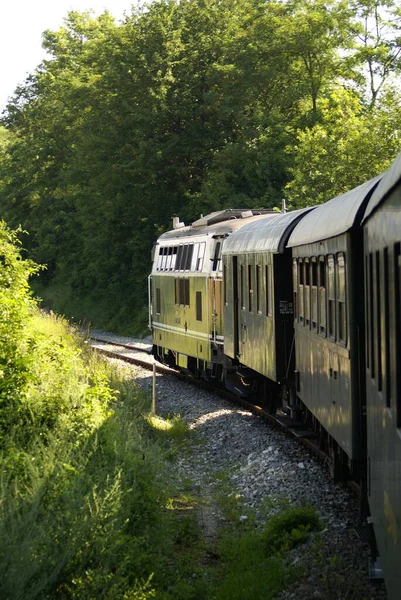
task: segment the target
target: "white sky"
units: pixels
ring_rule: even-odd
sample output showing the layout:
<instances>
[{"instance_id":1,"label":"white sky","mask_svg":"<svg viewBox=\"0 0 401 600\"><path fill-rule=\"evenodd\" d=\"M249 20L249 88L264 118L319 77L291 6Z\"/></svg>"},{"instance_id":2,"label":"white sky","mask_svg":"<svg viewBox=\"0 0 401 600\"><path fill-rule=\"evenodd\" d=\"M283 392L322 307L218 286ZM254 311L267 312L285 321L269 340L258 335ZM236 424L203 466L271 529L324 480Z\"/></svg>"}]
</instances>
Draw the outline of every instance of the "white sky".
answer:
<instances>
[{"instance_id":1,"label":"white sky","mask_svg":"<svg viewBox=\"0 0 401 600\"><path fill-rule=\"evenodd\" d=\"M117 21L123 18L124 12L131 14L131 4L136 4L136 0L4 0L1 6L0 17L0 113L3 109L8 98L12 95L17 85L24 82L28 74L33 72L35 67L47 56L41 46L41 35L46 29L57 30L63 23L64 18L70 10L76 10L82 12L89 9L93 9L96 15L100 14L106 9L115 17Z\"/></svg>"}]
</instances>

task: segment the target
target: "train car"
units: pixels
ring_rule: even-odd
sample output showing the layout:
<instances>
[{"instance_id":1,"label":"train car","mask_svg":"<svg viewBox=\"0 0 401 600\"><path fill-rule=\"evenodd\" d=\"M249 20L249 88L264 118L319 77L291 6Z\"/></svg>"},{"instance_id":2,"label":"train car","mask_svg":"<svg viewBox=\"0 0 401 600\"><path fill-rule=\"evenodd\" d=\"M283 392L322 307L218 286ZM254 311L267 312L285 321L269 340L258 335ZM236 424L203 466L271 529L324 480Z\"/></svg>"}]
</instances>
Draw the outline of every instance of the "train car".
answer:
<instances>
[{"instance_id":1,"label":"train car","mask_svg":"<svg viewBox=\"0 0 401 600\"><path fill-rule=\"evenodd\" d=\"M358 480L364 477L366 428L363 415L365 387L361 377L364 343L363 266L363 242L360 224L367 203L380 179L376 178L319 206L303 218L291 234L288 245L292 250L292 264L294 295L294 318L297 385L297 395L310 413L314 428L319 432L322 442L332 459L331 466L333 477L340 479L352 478Z\"/></svg>"},{"instance_id":2,"label":"train car","mask_svg":"<svg viewBox=\"0 0 401 600\"><path fill-rule=\"evenodd\" d=\"M366 290L366 385L367 416L368 498L371 515L380 557L384 572L389 600L395 600L401 598L401 153L382 180L372 196L367 208L364 221L364 238Z\"/></svg>"},{"instance_id":3,"label":"train car","mask_svg":"<svg viewBox=\"0 0 401 600\"><path fill-rule=\"evenodd\" d=\"M190 226L185 226L176 220L174 229L160 236L154 248L152 272L149 281L150 299L150 326L153 337L153 353L160 362L179 368L196 376L210 376L221 379L223 370L224 354L221 251L225 241L231 233L250 221L267 218L275 212L268 210L233 210L229 209L213 213L197 220Z\"/></svg>"},{"instance_id":4,"label":"train car","mask_svg":"<svg viewBox=\"0 0 401 600\"><path fill-rule=\"evenodd\" d=\"M286 243L291 232L298 222L312 209L310 208L277 215L267 220L260 220L246 225L232 234L225 244L223 249L224 293L225 352L238 366L235 373L243 379L257 385L260 401L268 403L269 408L273 413L278 393L275 384L288 384L288 379L294 374L293 329L293 295L291 273L291 252L286 249Z\"/></svg>"}]
</instances>

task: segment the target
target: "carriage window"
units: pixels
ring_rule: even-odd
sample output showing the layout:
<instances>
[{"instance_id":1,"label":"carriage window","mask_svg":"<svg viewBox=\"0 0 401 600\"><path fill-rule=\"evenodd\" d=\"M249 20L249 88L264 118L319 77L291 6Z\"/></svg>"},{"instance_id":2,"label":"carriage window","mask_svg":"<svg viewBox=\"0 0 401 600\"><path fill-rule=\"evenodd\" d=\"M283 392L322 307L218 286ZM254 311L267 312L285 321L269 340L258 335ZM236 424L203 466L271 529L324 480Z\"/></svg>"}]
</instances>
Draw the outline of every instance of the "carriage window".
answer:
<instances>
[{"instance_id":1,"label":"carriage window","mask_svg":"<svg viewBox=\"0 0 401 600\"><path fill-rule=\"evenodd\" d=\"M166 268L167 254L167 247L163 248L162 249L162 256L161 269L163 272Z\"/></svg>"},{"instance_id":2,"label":"carriage window","mask_svg":"<svg viewBox=\"0 0 401 600\"><path fill-rule=\"evenodd\" d=\"M306 325L310 325L311 315L310 290L310 264L309 259L305 259L304 264L305 277L304 296L304 311L305 321Z\"/></svg>"},{"instance_id":3,"label":"carriage window","mask_svg":"<svg viewBox=\"0 0 401 600\"><path fill-rule=\"evenodd\" d=\"M344 253L339 253L337 256L337 295L338 313L337 317L338 323L338 340L346 345L347 339L347 326L346 303L346 285L345 262L345 257Z\"/></svg>"},{"instance_id":4,"label":"carriage window","mask_svg":"<svg viewBox=\"0 0 401 600\"><path fill-rule=\"evenodd\" d=\"M396 374L396 401L397 423L397 427L401 429L401 370L399 367L401 359L401 245L398 241L394 246L394 271L395 293L394 302L395 300L395 347L395 367L394 371Z\"/></svg>"},{"instance_id":5,"label":"carriage window","mask_svg":"<svg viewBox=\"0 0 401 600\"><path fill-rule=\"evenodd\" d=\"M187 245L187 251L184 269L188 272L191 268L192 259L194 247L194 244L192 243Z\"/></svg>"},{"instance_id":6,"label":"carriage window","mask_svg":"<svg viewBox=\"0 0 401 600\"><path fill-rule=\"evenodd\" d=\"M171 247L169 247L167 251L167 257L166 266L166 270L170 270L171 267L172 253L173 248Z\"/></svg>"},{"instance_id":7,"label":"carriage window","mask_svg":"<svg viewBox=\"0 0 401 600\"><path fill-rule=\"evenodd\" d=\"M325 278L326 272L325 273L326 266L325 259L324 255L319 257L318 280L318 294L319 298L318 302L319 314L319 330L322 335L326 335L326 276Z\"/></svg>"},{"instance_id":8,"label":"carriage window","mask_svg":"<svg viewBox=\"0 0 401 600\"><path fill-rule=\"evenodd\" d=\"M261 297L261 287L262 269L260 265L256 265L256 309L258 314L262 314Z\"/></svg>"},{"instance_id":9,"label":"carriage window","mask_svg":"<svg viewBox=\"0 0 401 600\"><path fill-rule=\"evenodd\" d=\"M298 265L298 276L299 288L298 295L298 305L299 321L304 324L304 267L303 260L299 258Z\"/></svg>"},{"instance_id":10,"label":"carriage window","mask_svg":"<svg viewBox=\"0 0 401 600\"><path fill-rule=\"evenodd\" d=\"M267 316L272 316L272 297L271 276L271 270L270 265L266 265L265 271L266 279L266 312Z\"/></svg>"},{"instance_id":11,"label":"carriage window","mask_svg":"<svg viewBox=\"0 0 401 600\"><path fill-rule=\"evenodd\" d=\"M161 267L162 257L162 249L159 247L158 251L158 255L157 260L156 270L159 271Z\"/></svg>"},{"instance_id":12,"label":"carriage window","mask_svg":"<svg viewBox=\"0 0 401 600\"><path fill-rule=\"evenodd\" d=\"M215 251L213 261L212 270L217 272L220 259L220 254L221 242L217 242L215 247Z\"/></svg>"},{"instance_id":13,"label":"carriage window","mask_svg":"<svg viewBox=\"0 0 401 600\"><path fill-rule=\"evenodd\" d=\"M370 361L371 378L374 379L375 375L375 354L374 331L374 304L375 300L373 292L374 287L373 272L374 272L373 265L373 253L369 253L369 258L369 319L370 341L369 347Z\"/></svg>"},{"instance_id":14,"label":"carriage window","mask_svg":"<svg viewBox=\"0 0 401 600\"><path fill-rule=\"evenodd\" d=\"M253 272L252 265L248 265L248 308L249 312L252 312L253 308Z\"/></svg>"},{"instance_id":15,"label":"carriage window","mask_svg":"<svg viewBox=\"0 0 401 600\"><path fill-rule=\"evenodd\" d=\"M327 292L328 296L328 332L331 339L335 340L336 336L336 332L335 295L335 266L334 259L333 255L329 255L327 259L327 278L328 288Z\"/></svg>"},{"instance_id":16,"label":"carriage window","mask_svg":"<svg viewBox=\"0 0 401 600\"><path fill-rule=\"evenodd\" d=\"M390 355L390 302L389 279L389 257L388 248L384 248L384 268L383 272L384 278L384 341L385 345L384 350L384 377L386 401L386 406L391 407L391 396Z\"/></svg>"},{"instance_id":17,"label":"carriage window","mask_svg":"<svg viewBox=\"0 0 401 600\"><path fill-rule=\"evenodd\" d=\"M170 270L175 270L176 266L178 247L176 246L172 248L172 256L171 261Z\"/></svg>"},{"instance_id":18,"label":"carriage window","mask_svg":"<svg viewBox=\"0 0 401 600\"><path fill-rule=\"evenodd\" d=\"M380 279L381 281L380 272L380 252L376 250L375 257L375 305L376 313L375 317L376 321L376 336L377 364L377 382L378 390L382 391L382 335L381 312L381 298Z\"/></svg>"},{"instance_id":19,"label":"carriage window","mask_svg":"<svg viewBox=\"0 0 401 600\"><path fill-rule=\"evenodd\" d=\"M317 277L318 271L317 264L317 260L314 256L311 261L311 281L312 285L311 290L311 315L312 329L317 332L318 316L318 298Z\"/></svg>"},{"instance_id":20,"label":"carriage window","mask_svg":"<svg viewBox=\"0 0 401 600\"><path fill-rule=\"evenodd\" d=\"M201 242L200 244L198 257L197 260L196 271L202 271L203 267L204 258L205 250L205 242Z\"/></svg>"},{"instance_id":21,"label":"carriage window","mask_svg":"<svg viewBox=\"0 0 401 600\"><path fill-rule=\"evenodd\" d=\"M240 265L240 297L241 309L245 311L244 286L245 288L245 269L244 265Z\"/></svg>"},{"instance_id":22,"label":"carriage window","mask_svg":"<svg viewBox=\"0 0 401 600\"><path fill-rule=\"evenodd\" d=\"M180 270L186 270L187 266L187 262L189 249L189 245L188 244L184 244L183 248L183 252L181 261Z\"/></svg>"},{"instance_id":23,"label":"carriage window","mask_svg":"<svg viewBox=\"0 0 401 600\"><path fill-rule=\"evenodd\" d=\"M189 280L190 279L179 278L175 278L175 304L179 305L190 306Z\"/></svg>"},{"instance_id":24,"label":"carriage window","mask_svg":"<svg viewBox=\"0 0 401 600\"><path fill-rule=\"evenodd\" d=\"M224 304L227 305L227 265L224 265L223 268L223 292Z\"/></svg>"},{"instance_id":25,"label":"carriage window","mask_svg":"<svg viewBox=\"0 0 401 600\"><path fill-rule=\"evenodd\" d=\"M200 246L199 242L198 242L194 244L193 248L191 264L190 269L193 272L197 271L196 270L198 256L199 250L199 246Z\"/></svg>"},{"instance_id":26,"label":"carriage window","mask_svg":"<svg viewBox=\"0 0 401 600\"><path fill-rule=\"evenodd\" d=\"M293 275L293 285L294 307L294 320L297 321L298 319L298 307L297 303L298 295L298 271L297 260L293 259L292 271Z\"/></svg>"},{"instance_id":27,"label":"carriage window","mask_svg":"<svg viewBox=\"0 0 401 600\"><path fill-rule=\"evenodd\" d=\"M156 314L160 315L161 313L161 292L160 288L156 288Z\"/></svg>"},{"instance_id":28,"label":"carriage window","mask_svg":"<svg viewBox=\"0 0 401 600\"><path fill-rule=\"evenodd\" d=\"M196 294L196 320L198 321L202 321L202 293L199 291L197 291Z\"/></svg>"},{"instance_id":29,"label":"carriage window","mask_svg":"<svg viewBox=\"0 0 401 600\"><path fill-rule=\"evenodd\" d=\"M175 269L176 270L178 271L182 269L182 262L184 247L182 244L178 246L178 250Z\"/></svg>"}]
</instances>

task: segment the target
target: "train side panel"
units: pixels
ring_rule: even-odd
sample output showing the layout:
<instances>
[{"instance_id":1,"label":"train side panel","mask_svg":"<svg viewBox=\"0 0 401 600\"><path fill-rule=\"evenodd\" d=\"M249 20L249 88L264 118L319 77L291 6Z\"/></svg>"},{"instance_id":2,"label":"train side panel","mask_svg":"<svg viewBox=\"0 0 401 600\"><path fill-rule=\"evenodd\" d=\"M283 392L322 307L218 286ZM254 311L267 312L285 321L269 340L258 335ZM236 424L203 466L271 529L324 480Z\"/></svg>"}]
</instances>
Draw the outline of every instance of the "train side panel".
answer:
<instances>
[{"instance_id":1,"label":"train side panel","mask_svg":"<svg viewBox=\"0 0 401 600\"><path fill-rule=\"evenodd\" d=\"M380 556L383 566L389 599L394 600L400 598L401 582L401 211L401 184L397 185L383 205L374 213L365 226L365 267L367 279L366 310L367 341L366 372L368 428L367 432L368 452L368 498Z\"/></svg>"},{"instance_id":2,"label":"train side panel","mask_svg":"<svg viewBox=\"0 0 401 600\"><path fill-rule=\"evenodd\" d=\"M361 252L360 233L354 232L316 243L293 248L293 283L294 287L296 368L299 375L299 397L339 446L352 461L362 461L364 457L364 432L362 399L363 391L360 385L361 351L361 339L363 324L363 305L361 291L363 283L363 271L356 268ZM352 462L349 466L353 469L357 466ZM363 469L362 462L358 468Z\"/></svg>"}]
</instances>

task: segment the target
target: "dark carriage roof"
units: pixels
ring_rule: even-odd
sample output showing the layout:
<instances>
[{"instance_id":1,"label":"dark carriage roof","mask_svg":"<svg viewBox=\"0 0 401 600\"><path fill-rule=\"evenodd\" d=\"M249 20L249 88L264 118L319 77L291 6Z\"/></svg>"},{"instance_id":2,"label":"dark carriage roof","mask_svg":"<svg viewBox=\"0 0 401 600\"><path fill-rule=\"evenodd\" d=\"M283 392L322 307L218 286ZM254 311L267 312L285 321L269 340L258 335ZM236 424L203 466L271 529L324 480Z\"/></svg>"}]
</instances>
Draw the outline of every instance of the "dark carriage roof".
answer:
<instances>
[{"instance_id":1,"label":"dark carriage roof","mask_svg":"<svg viewBox=\"0 0 401 600\"><path fill-rule=\"evenodd\" d=\"M392 190L401 180L401 153L400 153L387 171L383 175L379 184L373 193L367 206L364 218L365 222L369 217L388 195Z\"/></svg>"},{"instance_id":2,"label":"dark carriage roof","mask_svg":"<svg viewBox=\"0 0 401 600\"><path fill-rule=\"evenodd\" d=\"M328 239L342 234L348 231L355 225L359 223L362 217L364 208L381 177L380 175L346 193L336 197L323 204L318 206L301 221L295 228L290 237L288 244L289 247L304 245Z\"/></svg>"},{"instance_id":3,"label":"dark carriage roof","mask_svg":"<svg viewBox=\"0 0 401 600\"><path fill-rule=\"evenodd\" d=\"M223 255L262 252L270 252L275 253L283 251L289 235L300 219L313 209L311 208L306 208L282 214L278 213L268 218L262 218L257 221L247 224L232 234L226 241L223 247Z\"/></svg>"}]
</instances>

